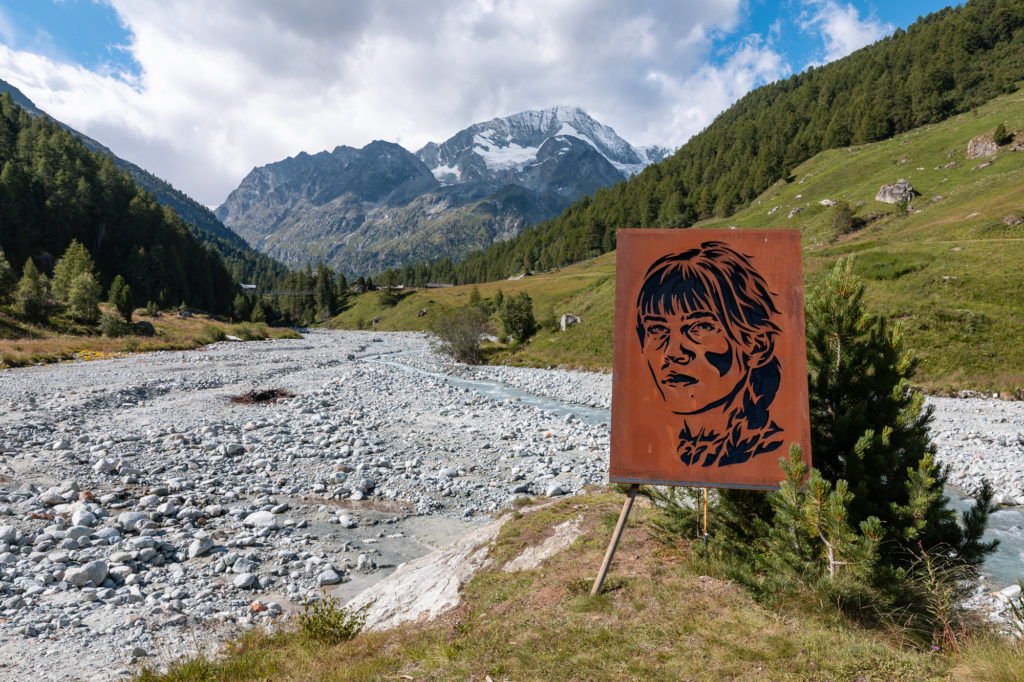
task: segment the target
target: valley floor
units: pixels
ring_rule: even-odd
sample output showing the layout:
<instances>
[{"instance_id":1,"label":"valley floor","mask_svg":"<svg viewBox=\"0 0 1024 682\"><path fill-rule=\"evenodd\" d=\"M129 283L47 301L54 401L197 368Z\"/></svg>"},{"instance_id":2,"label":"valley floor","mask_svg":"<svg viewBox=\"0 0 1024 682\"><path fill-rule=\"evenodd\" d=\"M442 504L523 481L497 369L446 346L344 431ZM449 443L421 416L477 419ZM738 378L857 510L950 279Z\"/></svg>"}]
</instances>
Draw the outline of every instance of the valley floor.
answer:
<instances>
[{"instance_id":1,"label":"valley floor","mask_svg":"<svg viewBox=\"0 0 1024 682\"><path fill-rule=\"evenodd\" d=\"M394 567L464 535L521 495L570 496L607 479L609 375L519 368L454 366L432 354L421 334L311 331L302 339L216 344L196 351L147 353L117 359L5 370L0 380L0 679L107 679L130 671L132 666L220 648L231 630L256 624L276 628L305 597L325 590L345 600L393 572ZM1006 473L994 480L1009 503L1024 495L1015 462L1024 447L1024 403L938 400L936 431L942 457L953 464L957 483L967 489L998 460ZM229 398L272 387L296 394L269 405L236 403ZM592 407L582 409L531 399L536 395Z\"/></svg>"}]
</instances>

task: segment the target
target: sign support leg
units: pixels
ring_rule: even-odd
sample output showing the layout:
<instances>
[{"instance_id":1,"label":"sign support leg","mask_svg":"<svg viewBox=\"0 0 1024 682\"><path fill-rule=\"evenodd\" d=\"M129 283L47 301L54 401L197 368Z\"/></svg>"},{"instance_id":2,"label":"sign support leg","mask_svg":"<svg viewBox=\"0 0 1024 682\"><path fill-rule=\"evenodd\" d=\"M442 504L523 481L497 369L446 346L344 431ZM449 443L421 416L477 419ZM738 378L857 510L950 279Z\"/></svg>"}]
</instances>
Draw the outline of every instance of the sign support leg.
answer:
<instances>
[{"instance_id":1,"label":"sign support leg","mask_svg":"<svg viewBox=\"0 0 1024 682\"><path fill-rule=\"evenodd\" d=\"M630 488L623 506L616 526L599 572L590 593L591 596L598 594L604 581L612 560L635 498L639 488L639 484L633 483Z\"/></svg>"}]
</instances>

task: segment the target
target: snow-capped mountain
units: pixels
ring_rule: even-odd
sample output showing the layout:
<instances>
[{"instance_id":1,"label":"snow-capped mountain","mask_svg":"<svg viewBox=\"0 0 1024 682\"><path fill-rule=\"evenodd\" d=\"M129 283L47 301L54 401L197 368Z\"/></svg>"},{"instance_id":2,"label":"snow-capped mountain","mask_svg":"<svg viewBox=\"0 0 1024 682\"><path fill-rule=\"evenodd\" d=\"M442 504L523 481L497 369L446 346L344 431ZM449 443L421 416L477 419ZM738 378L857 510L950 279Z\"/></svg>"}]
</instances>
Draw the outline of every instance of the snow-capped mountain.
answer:
<instances>
[{"instance_id":1,"label":"snow-capped mountain","mask_svg":"<svg viewBox=\"0 0 1024 682\"><path fill-rule=\"evenodd\" d=\"M577 107L559 107L525 112L472 125L440 144L430 143L414 154L393 143L376 141L361 149L342 146L331 152L305 153L253 169L216 211L217 216L259 250L291 264L322 260L350 275L371 274L387 268L445 257L457 259L472 251L519 234L526 226L554 217L576 199L622 180L667 155L664 147L636 148Z\"/></svg>"},{"instance_id":2,"label":"snow-capped mountain","mask_svg":"<svg viewBox=\"0 0 1024 682\"><path fill-rule=\"evenodd\" d=\"M525 111L470 126L440 144L430 142L416 153L438 180L446 184L495 180L515 182L538 160L538 154L546 141L556 138L574 138L588 144L626 179L651 163L659 161L667 155L668 150L657 146L637 148L618 136L613 129L595 120L579 107L558 106L549 109Z\"/></svg>"}]
</instances>

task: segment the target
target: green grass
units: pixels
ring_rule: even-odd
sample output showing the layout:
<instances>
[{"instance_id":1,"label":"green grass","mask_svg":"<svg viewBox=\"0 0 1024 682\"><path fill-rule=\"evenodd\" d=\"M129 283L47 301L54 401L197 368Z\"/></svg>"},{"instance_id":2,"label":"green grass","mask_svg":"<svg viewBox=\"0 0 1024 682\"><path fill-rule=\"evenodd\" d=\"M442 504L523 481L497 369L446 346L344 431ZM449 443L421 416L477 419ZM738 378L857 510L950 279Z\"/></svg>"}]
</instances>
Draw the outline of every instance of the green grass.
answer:
<instances>
[{"instance_id":1,"label":"green grass","mask_svg":"<svg viewBox=\"0 0 1024 682\"><path fill-rule=\"evenodd\" d=\"M463 604L433 623L361 635L336 645L315 645L295 627L268 636L255 631L241 636L217 660L193 659L174 664L165 676L146 670L140 680L369 680L392 679L439 680L556 680L688 679L785 680L903 680L1014 679L998 673L1022 665L1022 648L982 633L963 640L960 659L912 643L897 630L873 629L847 620L833 605L808 602L793 608L767 609L722 574L720 568L692 553L686 540L669 545L657 540L651 526L654 512L645 500L638 500L620 544L604 591L594 598L588 594L623 497L617 493L594 492L513 516L488 550L495 563L462 588ZM523 548L543 541L556 523L579 516L583 535L565 551L547 560L536 570L505 573L500 567Z\"/></svg>"},{"instance_id":2,"label":"green grass","mask_svg":"<svg viewBox=\"0 0 1024 682\"><path fill-rule=\"evenodd\" d=\"M728 218L706 221L695 228L788 228L801 230L806 294L818 286L837 259L852 254L857 272L865 279L870 310L902 323L908 344L922 360L916 379L921 386L934 391L965 389L1011 392L1024 386L1024 224L1010 226L1002 220L1009 215L1024 215L1024 152L1000 151L991 166L972 170L987 159L965 160L965 151L970 137L992 131L1000 121L1024 137L1024 91L1019 91L949 120L875 144L825 151L794 170L791 182L779 181L744 210ZM551 321L567 311L581 316L584 323L564 333L544 329L522 347L494 346L485 355L493 363L610 369L612 358L612 309L614 297L614 257L613 253L554 272L518 280L476 285L485 299L501 288L505 295L529 291L538 321ZM334 319L332 325L352 329L361 318L366 325L379 314L378 329L427 330L430 316L416 317L419 309L465 305L471 286L409 292L396 308L379 309L375 294L360 295L351 309ZM873 200L880 185L907 178L919 193L908 216L897 217L893 207ZM832 208L820 205L822 199L846 200L866 225L837 239L832 228ZM789 218L790 211L797 206L805 209Z\"/></svg>"}]
</instances>

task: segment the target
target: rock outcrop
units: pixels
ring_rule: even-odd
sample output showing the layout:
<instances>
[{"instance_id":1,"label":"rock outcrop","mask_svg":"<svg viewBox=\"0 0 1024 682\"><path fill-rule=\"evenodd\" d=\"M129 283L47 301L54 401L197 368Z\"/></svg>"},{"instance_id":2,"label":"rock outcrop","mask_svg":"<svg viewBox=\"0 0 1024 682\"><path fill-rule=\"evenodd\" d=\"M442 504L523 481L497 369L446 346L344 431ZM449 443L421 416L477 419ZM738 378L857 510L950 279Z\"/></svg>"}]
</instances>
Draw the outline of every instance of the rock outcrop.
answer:
<instances>
[{"instance_id":1,"label":"rock outcrop","mask_svg":"<svg viewBox=\"0 0 1024 682\"><path fill-rule=\"evenodd\" d=\"M969 141L966 153L966 159L973 159L992 156L996 154L998 150L998 146L994 140L991 133L987 133L976 136Z\"/></svg>"}]
</instances>

